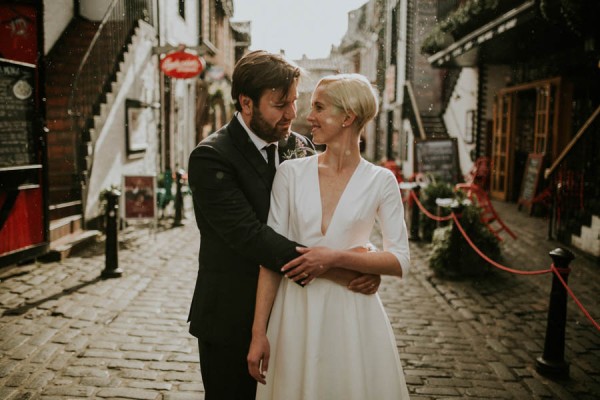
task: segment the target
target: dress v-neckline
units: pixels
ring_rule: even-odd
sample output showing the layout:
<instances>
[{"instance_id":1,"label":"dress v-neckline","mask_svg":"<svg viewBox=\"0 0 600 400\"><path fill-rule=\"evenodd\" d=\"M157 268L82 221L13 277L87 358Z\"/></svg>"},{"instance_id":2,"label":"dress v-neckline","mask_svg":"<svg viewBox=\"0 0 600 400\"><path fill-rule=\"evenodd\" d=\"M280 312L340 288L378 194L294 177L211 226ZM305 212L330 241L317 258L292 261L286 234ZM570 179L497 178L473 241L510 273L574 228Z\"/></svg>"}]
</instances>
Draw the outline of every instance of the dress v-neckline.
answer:
<instances>
[{"instance_id":1,"label":"dress v-neckline","mask_svg":"<svg viewBox=\"0 0 600 400\"><path fill-rule=\"evenodd\" d=\"M318 200L320 212L319 225L319 232L322 237L326 237L334 221L338 209L344 198L348 188L351 184L357 172L361 166L363 162L363 158L361 157L359 162L352 173L345 186L334 208L326 230L323 233L323 204L321 190L321 186L319 176L319 172L318 157L315 157L316 167L316 177L318 190L317 192L318 196Z\"/></svg>"}]
</instances>

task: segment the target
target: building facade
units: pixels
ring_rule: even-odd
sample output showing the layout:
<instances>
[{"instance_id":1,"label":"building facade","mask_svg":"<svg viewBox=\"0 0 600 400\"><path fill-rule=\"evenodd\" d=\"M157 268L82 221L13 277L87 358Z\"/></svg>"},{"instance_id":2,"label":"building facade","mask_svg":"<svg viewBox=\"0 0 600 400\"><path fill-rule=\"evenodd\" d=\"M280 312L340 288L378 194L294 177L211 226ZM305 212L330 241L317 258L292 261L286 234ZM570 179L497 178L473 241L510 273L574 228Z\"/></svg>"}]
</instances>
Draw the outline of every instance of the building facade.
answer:
<instances>
[{"instance_id":1,"label":"building facade","mask_svg":"<svg viewBox=\"0 0 600 400\"><path fill-rule=\"evenodd\" d=\"M0 47L5 96L17 111L8 116L6 111L0 113L0 139L4 145L23 150L19 153L5 151L0 166L0 266L41 256L59 247L63 249L97 233L94 229L102 226L104 192L113 187L121 187L124 176L155 176L159 186L178 170L185 170L189 153L207 131L224 122L231 114L231 106L227 99L233 66L250 45L249 23L230 24L229 20L233 15L233 2L210 0L185 1L173 0L110 0L4 1L0 2L1 29L6 33ZM184 79L169 77L160 66L164 58L177 50L203 58L204 68L200 75Z\"/></svg>"}]
</instances>

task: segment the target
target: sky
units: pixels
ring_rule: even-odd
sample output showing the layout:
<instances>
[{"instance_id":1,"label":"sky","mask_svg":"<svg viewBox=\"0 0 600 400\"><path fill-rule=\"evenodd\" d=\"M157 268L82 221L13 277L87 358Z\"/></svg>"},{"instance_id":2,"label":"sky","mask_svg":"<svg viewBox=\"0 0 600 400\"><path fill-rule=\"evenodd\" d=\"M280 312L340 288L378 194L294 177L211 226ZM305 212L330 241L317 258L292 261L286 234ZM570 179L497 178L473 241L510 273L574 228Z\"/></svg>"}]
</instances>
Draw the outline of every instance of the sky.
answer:
<instances>
[{"instance_id":1,"label":"sky","mask_svg":"<svg viewBox=\"0 0 600 400\"><path fill-rule=\"evenodd\" d=\"M300 59L304 54L310 58L324 58L328 56L332 45L338 46L347 29L348 12L357 9L369 0L233 0L234 6L234 12L233 21L252 21L251 42L250 50L263 49L272 52L279 52L282 48L289 59Z\"/></svg>"}]
</instances>

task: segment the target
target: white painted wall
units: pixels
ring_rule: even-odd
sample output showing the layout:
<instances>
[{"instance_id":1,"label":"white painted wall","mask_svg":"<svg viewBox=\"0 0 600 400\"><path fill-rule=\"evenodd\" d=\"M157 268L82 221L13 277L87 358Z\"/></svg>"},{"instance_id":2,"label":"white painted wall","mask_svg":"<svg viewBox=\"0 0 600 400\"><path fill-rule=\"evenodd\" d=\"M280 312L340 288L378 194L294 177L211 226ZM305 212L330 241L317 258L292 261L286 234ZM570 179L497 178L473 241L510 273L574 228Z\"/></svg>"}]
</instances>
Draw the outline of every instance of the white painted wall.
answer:
<instances>
[{"instance_id":1,"label":"white painted wall","mask_svg":"<svg viewBox=\"0 0 600 400\"><path fill-rule=\"evenodd\" d=\"M88 19L92 21L102 21L102 20L108 9L113 0L80 0L80 12L81 16Z\"/></svg>"},{"instance_id":2,"label":"white painted wall","mask_svg":"<svg viewBox=\"0 0 600 400\"><path fill-rule=\"evenodd\" d=\"M47 55L73 17L74 15L74 11L73 0L44 0L44 54Z\"/></svg>"},{"instance_id":3,"label":"white painted wall","mask_svg":"<svg viewBox=\"0 0 600 400\"><path fill-rule=\"evenodd\" d=\"M184 44L188 46L196 46L198 43L199 16L198 1L185 1L185 21L180 15L178 11L178 0L159 0L160 6L161 19L160 26L161 30L160 34L164 44L170 44L176 46L180 44Z\"/></svg>"},{"instance_id":4,"label":"white painted wall","mask_svg":"<svg viewBox=\"0 0 600 400\"><path fill-rule=\"evenodd\" d=\"M463 68L443 117L445 123L450 136L457 138L457 143L460 169L463 175L467 174L473 165L470 154L475 147L475 143L466 143L467 111L477 109L477 88L479 76L477 68Z\"/></svg>"}]
</instances>

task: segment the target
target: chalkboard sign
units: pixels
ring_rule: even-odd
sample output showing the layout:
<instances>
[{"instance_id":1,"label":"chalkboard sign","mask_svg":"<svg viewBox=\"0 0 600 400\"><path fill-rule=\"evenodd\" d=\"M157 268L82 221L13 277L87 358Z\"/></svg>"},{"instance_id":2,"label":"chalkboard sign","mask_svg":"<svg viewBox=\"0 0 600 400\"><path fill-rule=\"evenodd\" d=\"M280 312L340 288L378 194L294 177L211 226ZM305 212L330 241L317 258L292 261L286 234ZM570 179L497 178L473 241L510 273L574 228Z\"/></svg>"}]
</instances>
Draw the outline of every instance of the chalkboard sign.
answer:
<instances>
[{"instance_id":1,"label":"chalkboard sign","mask_svg":"<svg viewBox=\"0 0 600 400\"><path fill-rule=\"evenodd\" d=\"M527 160L525 164L518 203L520 208L523 204L528 207L530 214L532 210L532 201L537 193L538 184L543 164L543 154L539 153L529 153Z\"/></svg>"},{"instance_id":2,"label":"chalkboard sign","mask_svg":"<svg viewBox=\"0 0 600 400\"><path fill-rule=\"evenodd\" d=\"M0 59L0 167L15 167L33 164L35 159L35 154L33 142L33 135L34 99L34 78L35 66L29 64Z\"/></svg>"},{"instance_id":3,"label":"chalkboard sign","mask_svg":"<svg viewBox=\"0 0 600 400\"><path fill-rule=\"evenodd\" d=\"M437 138L435 139L415 140L414 153L414 172L433 176L438 181L446 182L451 184L455 184L461 181L458 160L458 154L456 138Z\"/></svg>"}]
</instances>

